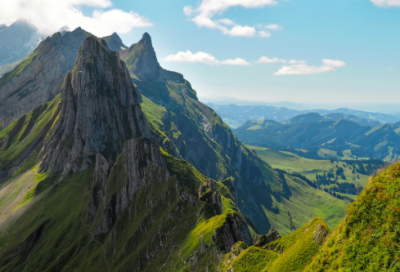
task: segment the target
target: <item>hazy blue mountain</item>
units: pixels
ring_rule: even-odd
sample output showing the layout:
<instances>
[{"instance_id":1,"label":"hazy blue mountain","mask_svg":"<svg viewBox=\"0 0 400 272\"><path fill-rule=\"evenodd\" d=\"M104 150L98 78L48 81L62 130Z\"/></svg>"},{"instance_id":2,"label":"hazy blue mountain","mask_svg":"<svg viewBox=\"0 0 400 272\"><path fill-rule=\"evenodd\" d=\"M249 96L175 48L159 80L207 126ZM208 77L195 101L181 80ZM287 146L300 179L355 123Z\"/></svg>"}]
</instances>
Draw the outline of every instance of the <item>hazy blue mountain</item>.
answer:
<instances>
[{"instance_id":1,"label":"hazy blue mountain","mask_svg":"<svg viewBox=\"0 0 400 272\"><path fill-rule=\"evenodd\" d=\"M280 123L270 120L265 120L247 121L239 128L233 131L241 141L247 144L258 145L268 147L274 147L280 149L303 149L323 157L356 158L364 158L379 159L385 161L397 161L400 157L400 145L399 124L385 124L377 126L363 126L350 119L344 119L336 120L330 116L324 116L314 113L310 113L294 117L287 121ZM360 123L366 123L366 120L361 119ZM340 115L334 114L333 117L340 117Z\"/></svg>"},{"instance_id":2,"label":"hazy blue mountain","mask_svg":"<svg viewBox=\"0 0 400 272\"><path fill-rule=\"evenodd\" d=\"M13 69L21 60L32 52L37 46L42 39L42 35L38 33L38 31L36 27L28 22L23 20L19 20L9 26L3 25L0 26L0 76L7 72Z\"/></svg>"},{"instance_id":3,"label":"hazy blue mountain","mask_svg":"<svg viewBox=\"0 0 400 272\"><path fill-rule=\"evenodd\" d=\"M387 114L365 112L347 109L327 110L315 109L317 110L302 110L304 111L290 109L285 107L276 107L260 105L240 106L235 104L223 105L219 105L211 103L206 104L215 110L220 115L224 122L232 128L237 128L249 120L269 119L279 122L288 120L296 116L308 113L315 113L324 116L325 119L330 120L342 120L340 119L350 120L357 123L362 126L376 126L382 123L394 123L400 121L400 116L389 115Z\"/></svg>"}]
</instances>

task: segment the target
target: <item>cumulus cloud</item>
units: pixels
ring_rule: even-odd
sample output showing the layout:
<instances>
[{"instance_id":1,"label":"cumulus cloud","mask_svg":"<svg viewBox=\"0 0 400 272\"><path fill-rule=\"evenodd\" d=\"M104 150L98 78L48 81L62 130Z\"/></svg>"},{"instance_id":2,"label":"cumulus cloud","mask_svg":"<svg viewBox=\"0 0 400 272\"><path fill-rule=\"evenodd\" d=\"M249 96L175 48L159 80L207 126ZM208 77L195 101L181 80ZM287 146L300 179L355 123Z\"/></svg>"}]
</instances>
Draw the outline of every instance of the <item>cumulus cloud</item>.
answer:
<instances>
[{"instance_id":1,"label":"cumulus cloud","mask_svg":"<svg viewBox=\"0 0 400 272\"><path fill-rule=\"evenodd\" d=\"M286 63L287 61L282 59L274 58L271 59L265 56L263 56L257 61L255 62L258 63L264 64L279 63Z\"/></svg>"},{"instance_id":2,"label":"cumulus cloud","mask_svg":"<svg viewBox=\"0 0 400 272\"><path fill-rule=\"evenodd\" d=\"M221 61L218 60L213 56L207 53L202 52L192 53L191 51L187 51L185 52L181 51L174 55L169 55L163 59L163 61L170 62L182 62L199 63L203 63L209 65L235 65L237 66L250 65L250 63L243 59L239 58L233 59L229 59Z\"/></svg>"},{"instance_id":3,"label":"cumulus cloud","mask_svg":"<svg viewBox=\"0 0 400 272\"><path fill-rule=\"evenodd\" d=\"M338 60L323 59L322 62L323 64L320 66L311 66L307 65L304 61L300 62L296 61L297 62L292 62L292 64L287 66L285 65L280 67L282 68L273 74L278 76L287 75L310 75L317 74L334 71L338 68L344 67L346 64L345 62Z\"/></svg>"},{"instance_id":4,"label":"cumulus cloud","mask_svg":"<svg viewBox=\"0 0 400 272\"><path fill-rule=\"evenodd\" d=\"M184 7L184 13L188 16L195 16L189 20L191 20L200 27L205 27L215 29L219 29L223 34L233 36L255 36L256 32L255 27L251 26L241 26L229 19L213 20L213 17L217 14L221 14L225 11L231 7L235 7L239 6L245 8L258 8L263 7L269 5L275 5L278 3L274 0L202 0L199 6L194 9L193 7L189 6ZM261 37L270 37L264 34L268 33L264 31L264 33L259 33ZM233 28L228 28L230 26Z\"/></svg>"},{"instance_id":5,"label":"cumulus cloud","mask_svg":"<svg viewBox=\"0 0 400 272\"><path fill-rule=\"evenodd\" d=\"M277 25L279 24L268 24L270 25L266 25L265 27L270 30L279 30L283 28L284 27Z\"/></svg>"},{"instance_id":6,"label":"cumulus cloud","mask_svg":"<svg viewBox=\"0 0 400 272\"><path fill-rule=\"evenodd\" d=\"M0 0L0 24L10 25L17 20L22 18L34 24L39 30L45 34L50 34L55 32L65 26L71 30L80 27L98 36L104 36L109 35L114 32L122 33L126 33L137 27L145 27L152 26L152 23L144 17L133 11L128 12L118 9L110 9L113 3L109 0L64 0L60 1L48 0L14 0L12 1ZM87 16L79 9L84 6L95 8L91 16Z\"/></svg>"},{"instance_id":7,"label":"cumulus cloud","mask_svg":"<svg viewBox=\"0 0 400 272\"><path fill-rule=\"evenodd\" d=\"M226 65L237 65L241 66L246 65L250 65L250 63L245 60L241 58L236 58L234 59L229 59L222 61L221 60L221 64Z\"/></svg>"},{"instance_id":8,"label":"cumulus cloud","mask_svg":"<svg viewBox=\"0 0 400 272\"><path fill-rule=\"evenodd\" d=\"M400 7L400 0L371 0L372 3L377 6L382 7Z\"/></svg>"},{"instance_id":9,"label":"cumulus cloud","mask_svg":"<svg viewBox=\"0 0 400 272\"><path fill-rule=\"evenodd\" d=\"M259 35L262 37L270 37L271 35L271 33L267 31L259 31Z\"/></svg>"},{"instance_id":10,"label":"cumulus cloud","mask_svg":"<svg viewBox=\"0 0 400 272\"><path fill-rule=\"evenodd\" d=\"M290 64L303 64L308 63L306 61L302 60L298 60L292 59L294 60L290 60L289 63Z\"/></svg>"}]
</instances>

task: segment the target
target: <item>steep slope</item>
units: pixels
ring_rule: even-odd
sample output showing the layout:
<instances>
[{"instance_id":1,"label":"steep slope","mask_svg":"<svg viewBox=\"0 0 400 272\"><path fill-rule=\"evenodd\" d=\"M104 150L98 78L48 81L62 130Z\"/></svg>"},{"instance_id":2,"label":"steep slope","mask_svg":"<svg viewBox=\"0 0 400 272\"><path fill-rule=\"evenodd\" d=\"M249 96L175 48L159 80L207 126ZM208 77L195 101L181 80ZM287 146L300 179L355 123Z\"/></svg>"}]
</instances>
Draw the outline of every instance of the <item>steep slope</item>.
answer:
<instances>
[{"instance_id":1,"label":"steep slope","mask_svg":"<svg viewBox=\"0 0 400 272\"><path fill-rule=\"evenodd\" d=\"M352 205L349 210L347 216L329 239L315 258L305 271L396 271L400 268L399 253L399 234L398 230L400 226L399 216L400 196L399 198L400 178L400 165L397 163L379 172L377 176L372 177L368 186Z\"/></svg>"},{"instance_id":2,"label":"steep slope","mask_svg":"<svg viewBox=\"0 0 400 272\"><path fill-rule=\"evenodd\" d=\"M72 32L68 32L63 35L58 33L44 40L29 57L22 62L11 72L4 75L0 80L0 130L6 127L12 122L22 115L32 110L43 103L50 101L58 94L66 73L71 69L76 57L77 52L83 41L88 35L90 34L79 28Z\"/></svg>"},{"instance_id":3,"label":"steep slope","mask_svg":"<svg viewBox=\"0 0 400 272\"><path fill-rule=\"evenodd\" d=\"M199 102L195 92L188 81L180 74L163 69L159 64L149 35L145 33L141 41L133 45L128 49L120 52L121 56L126 62L136 88L142 95L141 104L145 115L152 125L154 131L162 135L160 145L176 158L184 159L189 162L204 175L208 176L216 180L224 180L228 178L233 181L234 187L230 188L235 197L238 206L247 219L249 224L255 223L257 229L262 233L266 233L273 227L277 229L283 234L287 234L302 226L313 217L321 215L319 208L320 201L302 203L298 198L306 197L309 192L319 198L323 196L329 199L334 198L323 192L319 191L302 181L281 175L264 162L254 153L241 144L229 128L213 110ZM337 204L344 215L345 201L337 199L327 208L323 219L328 219L332 211L336 212ZM299 183L306 188L305 192L298 193ZM335 227L338 222L337 217L329 222Z\"/></svg>"},{"instance_id":4,"label":"steep slope","mask_svg":"<svg viewBox=\"0 0 400 272\"><path fill-rule=\"evenodd\" d=\"M159 148L139 105L137 93L130 81L127 69L116 53L109 50L105 42L90 36L83 43L72 71L66 75L60 97L41 107L47 108L51 121L47 122L45 111L41 113L32 126L17 130L17 135L24 133L34 135L41 123L48 124L43 136L37 140L42 152L31 159L34 166L38 161L41 178L23 199L32 203L10 220L15 223L2 226L0 241L0 271L154 271L158 269L165 271L214 271L222 256L239 240L251 245L252 241L246 222L233 202L234 198L224 183L216 182L202 175L185 161L176 159ZM31 173L24 171L33 167L22 167L16 174L17 179L8 181L8 187L17 191L21 178ZM1 142L10 140L10 133L18 125L17 121L0 133ZM32 118L33 112L19 118L26 121ZM26 140L19 136L16 148ZM29 147L22 152L33 152ZM0 199L3 191L0 187Z\"/></svg>"},{"instance_id":5,"label":"steep slope","mask_svg":"<svg viewBox=\"0 0 400 272\"><path fill-rule=\"evenodd\" d=\"M261 242L257 242L255 245L248 248L239 242L233 247L231 252L225 255L224 259L219 266L221 272L229 271L244 272L260 271L271 272L281 272L302 271L305 267L317 253L326 240L326 237L330 234L330 230L321 218L314 218L308 222L304 226L287 236L280 238L275 235L270 234Z\"/></svg>"},{"instance_id":6,"label":"steep slope","mask_svg":"<svg viewBox=\"0 0 400 272\"><path fill-rule=\"evenodd\" d=\"M164 140L160 144L167 142L172 144L173 148L171 152L174 156L187 160L203 174L217 180L223 180L232 177L236 188L234 193L238 206L245 216L256 223L260 231L267 233L272 223L267 217L262 207L271 208L272 202L272 194L283 196L289 193L287 187L278 174L251 152L244 147L216 113L208 107L199 102L196 95L189 82L185 80L181 74L165 70L159 64L149 35L145 33L140 41L120 53L122 58L126 62L136 88L143 96L142 106L147 118L152 121L154 127L164 135Z\"/></svg>"},{"instance_id":7,"label":"steep slope","mask_svg":"<svg viewBox=\"0 0 400 272\"><path fill-rule=\"evenodd\" d=\"M8 126L12 122L22 115L27 113L43 103L51 101L60 91L64 78L68 71L72 69L75 60L77 56L78 50L89 33L80 28L78 28L71 32L57 33L52 36L45 39L30 56L25 59L10 72L4 75L0 80L0 130ZM119 50L123 45L121 40L115 32L113 35L105 38L109 43L113 50Z\"/></svg>"}]
</instances>

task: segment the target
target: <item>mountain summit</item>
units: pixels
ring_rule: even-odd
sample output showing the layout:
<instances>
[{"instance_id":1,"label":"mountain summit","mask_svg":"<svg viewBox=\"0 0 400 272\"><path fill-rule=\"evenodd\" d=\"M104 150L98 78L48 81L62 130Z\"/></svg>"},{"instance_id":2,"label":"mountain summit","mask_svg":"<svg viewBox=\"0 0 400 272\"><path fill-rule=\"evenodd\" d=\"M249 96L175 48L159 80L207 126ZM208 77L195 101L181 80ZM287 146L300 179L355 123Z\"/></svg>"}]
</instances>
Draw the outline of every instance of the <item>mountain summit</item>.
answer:
<instances>
[{"instance_id":1,"label":"mountain summit","mask_svg":"<svg viewBox=\"0 0 400 272\"><path fill-rule=\"evenodd\" d=\"M139 99L130 79L129 73L126 68L125 63L121 61L117 53L109 50L107 44L104 40L99 41L93 36L88 36L78 52L78 56L72 71L68 72L61 91L61 104L59 120L53 130L51 136L46 141L45 146L41 153L43 158L40 166L43 171L63 171L63 177L71 173L84 170L93 163L89 157L101 152L109 163L113 163L122 149L124 142L131 138L150 138L150 131L139 104Z\"/></svg>"},{"instance_id":2,"label":"mountain summit","mask_svg":"<svg viewBox=\"0 0 400 272\"><path fill-rule=\"evenodd\" d=\"M152 41L150 36L148 33L144 33L141 40L138 43L134 44L128 49L121 52L121 59L128 63L128 69L131 74L140 78L147 80L159 80L163 69L161 67L157 59L155 51L152 45Z\"/></svg>"}]
</instances>

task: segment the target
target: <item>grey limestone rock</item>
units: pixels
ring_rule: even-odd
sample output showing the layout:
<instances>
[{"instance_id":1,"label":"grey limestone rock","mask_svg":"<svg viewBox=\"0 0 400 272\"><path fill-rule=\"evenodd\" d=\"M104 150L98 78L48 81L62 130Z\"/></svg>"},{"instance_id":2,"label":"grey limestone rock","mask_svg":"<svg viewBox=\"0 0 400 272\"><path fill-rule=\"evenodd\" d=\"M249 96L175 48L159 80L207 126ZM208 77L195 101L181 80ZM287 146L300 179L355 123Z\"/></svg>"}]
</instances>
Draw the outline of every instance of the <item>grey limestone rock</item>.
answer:
<instances>
[{"instance_id":1,"label":"grey limestone rock","mask_svg":"<svg viewBox=\"0 0 400 272\"><path fill-rule=\"evenodd\" d=\"M130 77L124 63L120 60L117 52L111 52L104 41L100 42L93 36L88 36L79 50L78 55L72 71L66 75L61 92L61 107L59 117L44 145L39 157L40 161L40 169L49 172L62 172L61 179L73 173L84 170L95 163L94 158L98 152L112 165L123 148L125 141L132 138L150 138L150 130L141 109L136 91L130 81Z\"/></svg>"},{"instance_id":2,"label":"grey limestone rock","mask_svg":"<svg viewBox=\"0 0 400 272\"><path fill-rule=\"evenodd\" d=\"M6 73L0 80L0 129L5 128L20 116L32 110L38 106L53 99L59 92L65 76L72 67L76 58L77 53L84 40L90 34L79 28L72 32L68 32L63 36L59 33L45 39L34 52L32 60L20 73L14 76L10 77Z\"/></svg>"}]
</instances>

